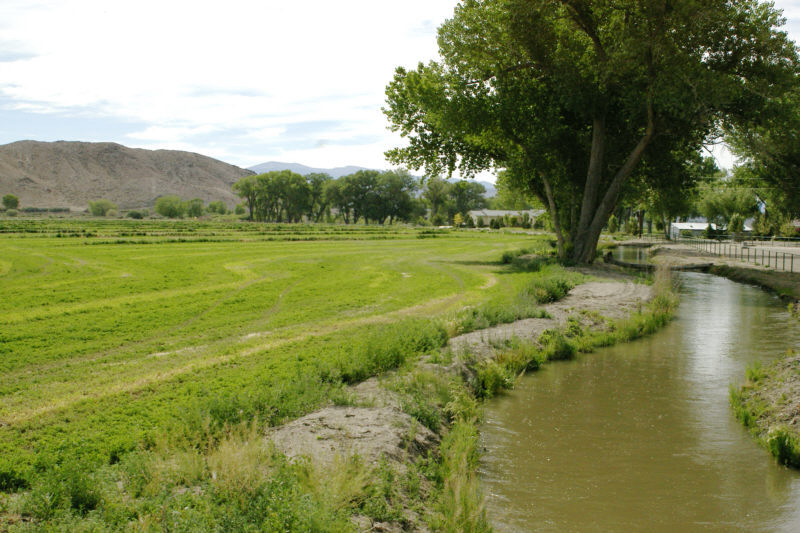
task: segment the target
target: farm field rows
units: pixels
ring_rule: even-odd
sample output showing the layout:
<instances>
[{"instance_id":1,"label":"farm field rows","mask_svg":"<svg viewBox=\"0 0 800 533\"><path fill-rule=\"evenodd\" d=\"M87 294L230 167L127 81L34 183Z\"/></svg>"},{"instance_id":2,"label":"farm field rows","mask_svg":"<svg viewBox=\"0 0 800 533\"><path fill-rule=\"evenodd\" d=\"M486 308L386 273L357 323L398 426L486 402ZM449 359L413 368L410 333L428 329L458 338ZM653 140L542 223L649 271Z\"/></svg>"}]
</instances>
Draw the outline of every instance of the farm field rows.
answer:
<instances>
[{"instance_id":1,"label":"farm field rows","mask_svg":"<svg viewBox=\"0 0 800 533\"><path fill-rule=\"evenodd\" d=\"M86 464L107 464L169 426L184 427L212 422L233 423L256 417L274 425L332 400L342 383L364 379L363 370L348 362L350 354L385 335L398 335L398 328L427 333L429 318L447 318L466 305L512 298L526 275L500 268L499 255L512 248L550 247L543 238L494 232L428 232L403 228L182 223L81 223L70 221L16 221L0 223L0 436L0 466L19 475L76 457ZM172 239L177 234L191 234L195 242Z\"/></svg>"}]
</instances>

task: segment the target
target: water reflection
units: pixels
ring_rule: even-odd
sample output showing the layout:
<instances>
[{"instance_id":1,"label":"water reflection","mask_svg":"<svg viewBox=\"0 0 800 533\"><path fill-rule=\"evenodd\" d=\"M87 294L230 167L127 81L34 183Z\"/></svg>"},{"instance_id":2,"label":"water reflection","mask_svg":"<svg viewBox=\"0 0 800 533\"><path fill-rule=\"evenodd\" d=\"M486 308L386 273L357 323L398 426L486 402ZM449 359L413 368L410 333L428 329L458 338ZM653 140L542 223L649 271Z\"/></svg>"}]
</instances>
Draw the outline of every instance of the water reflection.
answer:
<instances>
[{"instance_id":1,"label":"water reflection","mask_svg":"<svg viewBox=\"0 0 800 533\"><path fill-rule=\"evenodd\" d=\"M742 531L800 531L800 474L778 466L735 420L728 405L728 384L741 379L749 362L774 358L800 338L800 329L778 299L758 289L705 274L681 273L684 295L675 321L662 331L646 339L584 356L575 362L554 364L523 379L514 392L489 403L482 439L485 450L482 471L489 509L497 531L673 531L677 530Z\"/></svg>"}]
</instances>

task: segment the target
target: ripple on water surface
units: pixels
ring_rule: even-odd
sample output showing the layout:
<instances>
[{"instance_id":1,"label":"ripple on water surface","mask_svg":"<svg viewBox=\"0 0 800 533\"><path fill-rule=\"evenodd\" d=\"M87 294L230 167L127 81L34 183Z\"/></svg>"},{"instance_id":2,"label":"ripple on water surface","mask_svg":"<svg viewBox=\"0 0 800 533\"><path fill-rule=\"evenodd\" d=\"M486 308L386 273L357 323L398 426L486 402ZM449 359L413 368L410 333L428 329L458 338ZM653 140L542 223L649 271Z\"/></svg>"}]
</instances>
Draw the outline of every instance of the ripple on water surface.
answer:
<instances>
[{"instance_id":1,"label":"ripple on water surface","mask_svg":"<svg viewBox=\"0 0 800 533\"><path fill-rule=\"evenodd\" d=\"M800 340L800 324L789 316L779 299L759 289L705 274L680 273L683 295L675 321L652 337L587 354L572 362L551 364L521 380L514 391L488 403L481 442L485 448L481 469L488 510L498 532L549 531L800 531L800 473L778 466L733 416L727 400L729 383L742 381L746 367L755 360L769 361Z\"/></svg>"}]
</instances>

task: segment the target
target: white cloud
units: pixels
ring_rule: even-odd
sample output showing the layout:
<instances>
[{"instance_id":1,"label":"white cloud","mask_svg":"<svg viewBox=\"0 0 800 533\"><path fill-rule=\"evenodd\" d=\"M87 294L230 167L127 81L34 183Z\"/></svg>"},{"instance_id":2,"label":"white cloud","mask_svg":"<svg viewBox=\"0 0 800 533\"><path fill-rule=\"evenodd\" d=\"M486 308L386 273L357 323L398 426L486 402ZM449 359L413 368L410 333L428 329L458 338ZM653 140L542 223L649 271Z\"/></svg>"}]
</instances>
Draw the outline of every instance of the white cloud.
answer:
<instances>
[{"instance_id":1,"label":"white cloud","mask_svg":"<svg viewBox=\"0 0 800 533\"><path fill-rule=\"evenodd\" d=\"M390 131L380 109L384 102L384 89L397 65L410 66L435 57L437 49L435 30L452 12L458 0L406 0L402 2L367 0L297 0L293 2L234 0L213 3L183 0L122 2L103 0L2 0L0 7L0 43L14 43L15 52L10 61L0 61L0 98L6 106L31 112L103 117L143 125L114 141L146 147L171 147L196 151L246 166L274 158L323 166L351 164L384 168L383 151L402 142ZM800 18L800 0L777 0L776 5L785 10L791 32ZM296 129L298 123L320 123L319 131Z\"/></svg>"},{"instance_id":2,"label":"white cloud","mask_svg":"<svg viewBox=\"0 0 800 533\"><path fill-rule=\"evenodd\" d=\"M236 131L257 141L276 137L295 121L338 121L344 126L324 136L331 143L359 136L392 139L380 110L384 89L395 67L433 58L436 53L435 28L452 13L456 0L408 0L404 2L377 2L373 0L268 2L236 0L213 4L186 0L122 2L91 0L53 1L4 0L0 13L0 41L19 42L32 57L0 64L0 94L20 109L57 113L78 109L104 116L151 125L129 135L129 139L156 143L185 142L203 132ZM382 157L374 144L343 150L355 158L351 163L364 164ZM330 153L331 147L315 150L317 160ZM253 154L252 158L275 158L277 154Z\"/></svg>"},{"instance_id":3,"label":"white cloud","mask_svg":"<svg viewBox=\"0 0 800 533\"><path fill-rule=\"evenodd\" d=\"M143 130L127 134L130 138L149 141L173 141L177 142L185 138L203 134L213 133L215 130L213 126L207 125L192 127L173 127L151 126Z\"/></svg>"}]
</instances>

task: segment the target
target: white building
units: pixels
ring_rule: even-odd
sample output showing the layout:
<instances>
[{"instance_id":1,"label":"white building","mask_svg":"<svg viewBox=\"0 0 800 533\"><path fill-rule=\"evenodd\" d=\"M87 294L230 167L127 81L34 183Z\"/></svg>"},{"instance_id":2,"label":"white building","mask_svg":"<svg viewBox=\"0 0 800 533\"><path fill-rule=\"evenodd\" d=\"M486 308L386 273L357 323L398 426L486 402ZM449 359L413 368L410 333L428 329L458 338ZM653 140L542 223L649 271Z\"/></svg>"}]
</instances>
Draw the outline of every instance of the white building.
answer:
<instances>
[{"instance_id":1,"label":"white building","mask_svg":"<svg viewBox=\"0 0 800 533\"><path fill-rule=\"evenodd\" d=\"M697 237L702 236L709 224L708 222L673 222L670 226L670 239L677 239L681 236L681 232L687 231L690 232L693 237ZM716 225L712 223L711 226L713 230L718 229Z\"/></svg>"}]
</instances>

